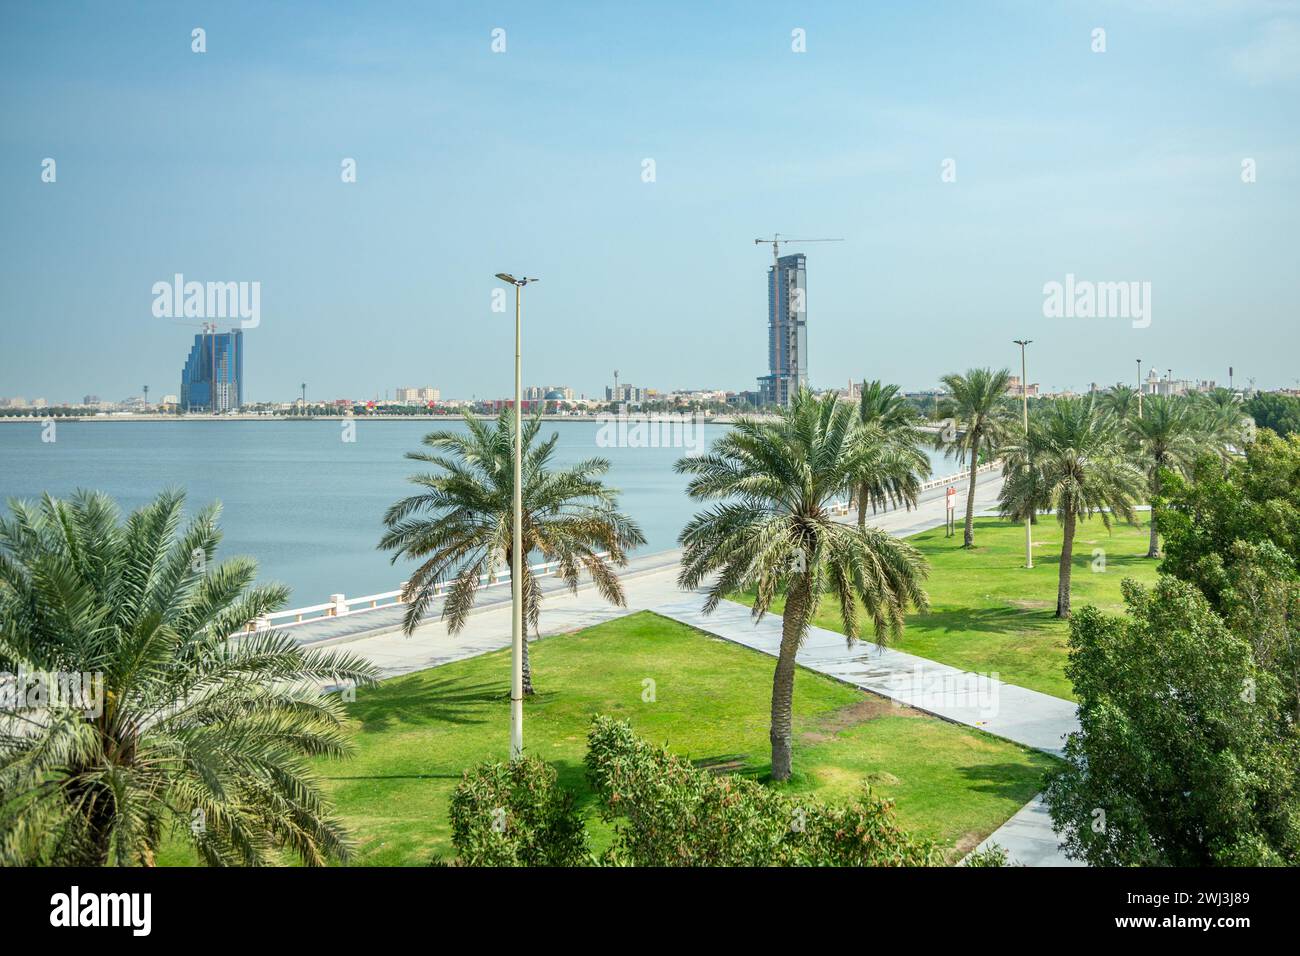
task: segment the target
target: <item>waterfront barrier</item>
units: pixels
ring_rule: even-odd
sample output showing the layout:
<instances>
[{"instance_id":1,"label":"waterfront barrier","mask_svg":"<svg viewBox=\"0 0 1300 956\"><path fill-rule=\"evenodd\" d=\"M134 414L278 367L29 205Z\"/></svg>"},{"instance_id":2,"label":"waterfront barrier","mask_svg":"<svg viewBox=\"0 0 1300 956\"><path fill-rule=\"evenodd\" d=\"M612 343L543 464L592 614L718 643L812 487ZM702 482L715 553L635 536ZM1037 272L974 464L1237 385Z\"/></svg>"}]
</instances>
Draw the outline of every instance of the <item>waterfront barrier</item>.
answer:
<instances>
[{"instance_id":1,"label":"waterfront barrier","mask_svg":"<svg viewBox=\"0 0 1300 956\"><path fill-rule=\"evenodd\" d=\"M923 492L938 487L969 480L969 470L965 470L945 477L931 479L920 486L920 491ZM976 474L984 473L1002 468L1002 461L999 459L977 467Z\"/></svg>"},{"instance_id":2,"label":"waterfront barrier","mask_svg":"<svg viewBox=\"0 0 1300 956\"><path fill-rule=\"evenodd\" d=\"M402 582L398 589L349 599L342 593L330 594L328 602L270 613L249 622L245 627L248 634L272 628L282 628L409 604L408 582ZM511 572L507 569L501 572L491 572L479 576L480 588L492 588L510 584ZM551 561L528 566L529 570L539 577L558 575L560 561ZM434 596L443 596L451 582L441 582L434 585ZM596 557L608 558L608 552L598 552Z\"/></svg>"}]
</instances>

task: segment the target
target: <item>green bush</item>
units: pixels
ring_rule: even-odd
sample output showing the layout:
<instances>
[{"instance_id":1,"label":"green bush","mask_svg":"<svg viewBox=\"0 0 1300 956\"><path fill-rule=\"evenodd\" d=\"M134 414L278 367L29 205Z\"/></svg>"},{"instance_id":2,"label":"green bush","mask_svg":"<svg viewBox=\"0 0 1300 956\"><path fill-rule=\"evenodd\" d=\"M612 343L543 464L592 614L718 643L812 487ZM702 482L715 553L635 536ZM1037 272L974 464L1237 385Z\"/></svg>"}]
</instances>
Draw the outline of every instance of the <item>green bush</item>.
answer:
<instances>
[{"instance_id":1,"label":"green bush","mask_svg":"<svg viewBox=\"0 0 1300 956\"><path fill-rule=\"evenodd\" d=\"M486 762L465 772L452 797L450 808L451 835L461 864L472 866L576 866L590 862L585 826L575 809L574 795L558 786L556 770L537 757L525 757L506 762Z\"/></svg>"},{"instance_id":2,"label":"green bush","mask_svg":"<svg viewBox=\"0 0 1300 956\"><path fill-rule=\"evenodd\" d=\"M943 862L934 843L913 838L898 826L890 803L872 796L868 787L852 805L830 808L811 800L794 798L753 781L730 775L715 775L637 737L627 723L598 715L588 735L587 774L602 803L601 816L617 825L615 843L605 856L606 863L641 866L923 866Z\"/></svg>"},{"instance_id":3,"label":"green bush","mask_svg":"<svg viewBox=\"0 0 1300 956\"><path fill-rule=\"evenodd\" d=\"M1045 793L1054 828L1062 835L1067 854L1095 866L1186 866L1289 865L1300 863L1300 734L1280 706L1285 697L1273 676L1256 666L1248 640L1232 632L1195 587L1163 574L1154 589L1123 582L1127 616L1110 616L1088 606L1072 620L1067 674L1078 696L1080 729L1067 738L1064 764L1049 775Z\"/></svg>"}]
</instances>

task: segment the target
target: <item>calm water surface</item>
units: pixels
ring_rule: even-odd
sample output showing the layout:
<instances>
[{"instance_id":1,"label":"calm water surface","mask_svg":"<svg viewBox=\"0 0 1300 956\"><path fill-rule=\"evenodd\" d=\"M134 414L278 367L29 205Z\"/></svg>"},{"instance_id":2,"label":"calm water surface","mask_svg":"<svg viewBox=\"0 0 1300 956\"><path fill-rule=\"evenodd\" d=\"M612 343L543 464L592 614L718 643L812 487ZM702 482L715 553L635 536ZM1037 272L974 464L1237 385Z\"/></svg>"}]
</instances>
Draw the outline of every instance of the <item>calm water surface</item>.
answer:
<instances>
[{"instance_id":1,"label":"calm water surface","mask_svg":"<svg viewBox=\"0 0 1300 956\"><path fill-rule=\"evenodd\" d=\"M340 421L58 423L56 442L42 443L40 423L0 424L0 495L32 499L45 492L61 497L78 488L93 488L114 496L125 510L140 506L169 485L185 488L190 511L214 500L221 502L224 539L218 555L246 554L258 559L262 579L282 581L293 589L290 606L318 603L337 591L353 596L394 589L407 575L409 565L392 566L387 555L376 548L386 507L415 490L405 478L420 467L402 456L419 448L422 436L435 428L464 429L459 421L357 421L354 443L343 442ZM694 510L684 493L686 480L671 469L683 449L597 447L599 424L595 422L544 422L541 434L560 433L555 460L566 465L598 454L612 462L607 481L621 492L621 508L639 522L647 540L643 554L675 547L677 535ZM724 433L726 425L703 426L706 442ZM935 458L936 475L955 470L951 463Z\"/></svg>"}]
</instances>

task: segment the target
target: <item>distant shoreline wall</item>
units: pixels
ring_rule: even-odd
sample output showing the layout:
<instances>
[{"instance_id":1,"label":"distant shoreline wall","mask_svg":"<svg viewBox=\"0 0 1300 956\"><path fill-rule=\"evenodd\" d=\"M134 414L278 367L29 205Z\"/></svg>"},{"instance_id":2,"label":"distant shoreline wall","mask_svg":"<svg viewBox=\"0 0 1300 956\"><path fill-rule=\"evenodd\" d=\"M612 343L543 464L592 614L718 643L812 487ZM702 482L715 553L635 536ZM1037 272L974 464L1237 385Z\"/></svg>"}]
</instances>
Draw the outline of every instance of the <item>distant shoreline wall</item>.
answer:
<instances>
[{"instance_id":1,"label":"distant shoreline wall","mask_svg":"<svg viewBox=\"0 0 1300 956\"><path fill-rule=\"evenodd\" d=\"M228 414L215 416L205 415L136 415L0 416L0 423L38 424L51 419L58 422L129 423L159 422L174 423L284 422L307 423L314 421L334 421L349 420L371 422L402 422L419 421L452 423L464 420L462 415L340 415L285 416ZM625 421L671 421L690 417L690 413L657 412L653 413L631 413L624 417ZM615 419L611 417L587 416L544 415L540 418L546 422L604 424ZM702 424L733 424L741 415L716 415L697 419ZM494 421L497 415L473 414L474 419ZM746 416L762 420L776 420L775 416Z\"/></svg>"}]
</instances>

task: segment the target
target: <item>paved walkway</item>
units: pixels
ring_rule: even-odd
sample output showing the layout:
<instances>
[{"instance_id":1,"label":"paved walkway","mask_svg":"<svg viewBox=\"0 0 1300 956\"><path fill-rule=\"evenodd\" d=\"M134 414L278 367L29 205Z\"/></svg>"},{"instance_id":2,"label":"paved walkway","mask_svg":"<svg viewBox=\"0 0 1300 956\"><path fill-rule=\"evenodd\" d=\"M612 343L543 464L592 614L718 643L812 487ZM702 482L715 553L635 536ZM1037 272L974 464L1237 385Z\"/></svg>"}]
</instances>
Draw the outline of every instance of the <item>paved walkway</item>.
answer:
<instances>
[{"instance_id":1,"label":"paved walkway","mask_svg":"<svg viewBox=\"0 0 1300 956\"><path fill-rule=\"evenodd\" d=\"M1064 735L1077 728L1074 703L867 642L848 648L843 634L813 627L797 659L801 665L948 720L976 728L1054 754L1060 754ZM538 627L542 638L576 631L641 610L651 610L730 641L773 655L779 646L781 619L772 614L755 624L746 606L726 601L709 617L701 613L702 596L683 593L676 585L679 551L638 558L622 577L628 607L611 607L589 586L574 595L558 590L546 594ZM509 646L511 626L509 595L504 589L472 614L463 630L453 638L435 618L408 637L400 631L400 615L382 609L295 627L292 631L304 644L316 646L347 641L347 650L372 661L386 678L425 669ZM1071 864L1060 851L1041 800L1037 797L980 845L995 842L1008 850L1011 862L1034 866ZM892 511L871 516L870 522L901 538L944 524L943 489L935 489L912 511ZM983 475L977 488L976 511L987 512L995 506L1002 479L995 475Z\"/></svg>"}]
</instances>

